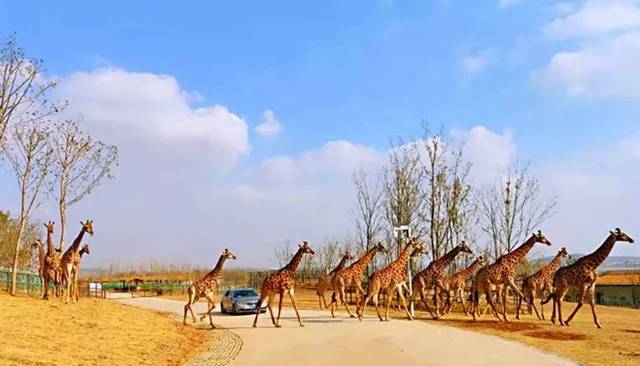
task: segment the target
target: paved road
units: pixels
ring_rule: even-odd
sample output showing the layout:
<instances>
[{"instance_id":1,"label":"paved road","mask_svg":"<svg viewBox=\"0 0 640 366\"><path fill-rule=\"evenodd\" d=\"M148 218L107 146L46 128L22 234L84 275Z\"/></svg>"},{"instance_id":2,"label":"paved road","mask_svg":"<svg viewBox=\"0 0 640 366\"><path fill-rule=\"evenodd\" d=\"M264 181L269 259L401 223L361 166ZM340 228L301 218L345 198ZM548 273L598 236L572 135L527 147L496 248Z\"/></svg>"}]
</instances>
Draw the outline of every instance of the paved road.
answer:
<instances>
[{"instance_id":1,"label":"paved road","mask_svg":"<svg viewBox=\"0 0 640 366\"><path fill-rule=\"evenodd\" d=\"M231 330L243 339L242 351L231 365L328 365L335 364L358 365L497 365L576 365L575 363L552 354L500 338L420 321L393 320L384 324L373 317L365 318L362 322L343 316L333 320L328 313L317 311L301 311L305 327L299 327L292 309L283 309L283 328L276 329L271 324L268 313L261 315L257 329L252 328L253 315L239 316L229 316L216 313L213 322ZM141 307L182 314L183 302L154 298L136 298L118 301ZM194 310L198 313L205 311L205 304L201 302Z\"/></svg>"}]
</instances>

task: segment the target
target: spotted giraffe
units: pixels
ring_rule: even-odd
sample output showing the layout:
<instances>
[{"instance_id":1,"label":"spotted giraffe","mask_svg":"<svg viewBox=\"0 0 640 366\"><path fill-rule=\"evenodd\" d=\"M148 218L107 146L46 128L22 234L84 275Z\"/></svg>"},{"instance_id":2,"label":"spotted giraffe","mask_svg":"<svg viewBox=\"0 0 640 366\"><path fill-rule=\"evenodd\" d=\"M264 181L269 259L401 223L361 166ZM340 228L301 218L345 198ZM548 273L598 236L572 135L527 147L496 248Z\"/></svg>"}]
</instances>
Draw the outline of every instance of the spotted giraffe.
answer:
<instances>
[{"instance_id":1,"label":"spotted giraffe","mask_svg":"<svg viewBox=\"0 0 640 366\"><path fill-rule=\"evenodd\" d=\"M93 228L93 221L89 220L83 223L81 222L82 227L78 235L69 248L64 253L61 258L60 263L62 277L62 281L65 285L65 303L67 303L74 300L73 294L77 289L77 283L78 273L74 269L76 263L79 263L80 259L79 254L79 250L82 239L87 232L91 237L94 233Z\"/></svg>"},{"instance_id":2,"label":"spotted giraffe","mask_svg":"<svg viewBox=\"0 0 640 366\"><path fill-rule=\"evenodd\" d=\"M328 309L329 308L326 302L325 293L331 286L334 277L337 272L345 268L347 262L354 259L349 250L342 255L341 259L338 264L334 269L318 279L318 282L316 288L316 294L318 297L319 305L321 310L324 303L324 308Z\"/></svg>"},{"instance_id":3,"label":"spotted giraffe","mask_svg":"<svg viewBox=\"0 0 640 366\"><path fill-rule=\"evenodd\" d=\"M580 308L583 306L585 295L588 294L590 298L590 305L592 312L593 320L598 329L602 328L595 310L594 290L598 276L596 272L597 267L604 262L612 250L615 243L619 241L631 243L635 241L617 227L605 240L603 244L592 253L579 259L573 264L560 268L555 274L553 278L554 292L543 302L545 303L552 299L554 300L554 306L551 321L555 324L557 310L559 324L568 326L571 321ZM578 303L573 311L569 316L566 321L563 321L562 312L562 302L567 292L572 287L579 288Z\"/></svg>"},{"instance_id":4,"label":"spotted giraffe","mask_svg":"<svg viewBox=\"0 0 640 366\"><path fill-rule=\"evenodd\" d=\"M447 291L441 293L442 297L446 296L445 309L445 313L449 313L451 311L452 305L458 296L460 297L463 311L465 315L468 315L468 311L465 303L466 299L465 289L467 281L476 271L480 267L484 265L484 258L480 255L466 268L457 272L444 280L444 285ZM452 302L451 293L453 293L453 300Z\"/></svg>"},{"instance_id":5,"label":"spotted giraffe","mask_svg":"<svg viewBox=\"0 0 640 366\"><path fill-rule=\"evenodd\" d=\"M41 283L41 288L44 288L45 274L45 270L46 256L42 242L38 239L37 238L33 244L32 243L32 248L36 249L38 253L38 273Z\"/></svg>"},{"instance_id":6,"label":"spotted giraffe","mask_svg":"<svg viewBox=\"0 0 640 366\"><path fill-rule=\"evenodd\" d=\"M479 313L479 300L480 292L484 292L486 298L489 305L497 319L507 321L506 292L509 287L517 297L524 297L519 288L515 284L515 278L517 266L536 243L551 245L550 241L543 235L541 231L535 233L516 249L498 258L495 263L480 269L476 275L473 285L474 300L472 310L473 319L476 320ZM498 289L502 288L503 292L501 296L502 304L502 314L503 318L500 317L494 303L491 285L495 285Z\"/></svg>"},{"instance_id":7,"label":"spotted giraffe","mask_svg":"<svg viewBox=\"0 0 640 366\"><path fill-rule=\"evenodd\" d=\"M522 291L524 295L524 299L519 299L517 303L516 318L519 319L521 308L522 300L526 301L529 307L533 309L539 320L544 320L544 310L541 298L540 313L539 313L534 301L538 293L543 297L545 290L551 293L553 289L553 275L560 265L562 259L568 255L567 249L563 247L551 261L532 275L523 280Z\"/></svg>"},{"instance_id":8,"label":"spotted giraffe","mask_svg":"<svg viewBox=\"0 0 640 366\"><path fill-rule=\"evenodd\" d=\"M365 292L362 286L362 278L368 266L374 258L377 253L386 253L389 251L379 242L371 248L359 259L348 267L337 272L333 278L332 283L333 290L332 299L330 305L331 315L335 318L334 310L337 303L337 293L339 296L340 300L344 305L346 310L351 317L354 317L351 312L345 298L346 294L346 289L351 288L355 289L356 295L356 302L359 303Z\"/></svg>"},{"instance_id":9,"label":"spotted giraffe","mask_svg":"<svg viewBox=\"0 0 640 366\"><path fill-rule=\"evenodd\" d=\"M208 302L208 310L201 318L201 322L207 315L209 318L211 328L215 328L212 319L212 312L215 308L215 304L214 295L219 286L219 280L222 274L223 266L226 260L231 259L235 261L236 257L232 252L225 248L218 260L215 267L200 280L189 286L188 291L188 302L184 307L183 324L186 325L187 312L190 312L194 323L197 321L192 308L192 305L197 302L200 297L205 297Z\"/></svg>"},{"instance_id":10,"label":"spotted giraffe","mask_svg":"<svg viewBox=\"0 0 640 366\"><path fill-rule=\"evenodd\" d=\"M446 269L456 257L460 253L466 253L473 254L471 249L463 240L462 242L440 258L432 262L424 269L416 274L412 280L412 290L411 303L415 303L415 299L418 295L425 306L427 311L431 314L434 319L438 319L440 316L439 310L440 291L444 292L448 291L444 284ZM434 290L435 311L430 306L427 301L427 292L432 289Z\"/></svg>"},{"instance_id":11,"label":"spotted giraffe","mask_svg":"<svg viewBox=\"0 0 640 366\"><path fill-rule=\"evenodd\" d=\"M54 225L56 224L50 220L45 226L47 230L47 251L45 259L44 276L44 288L43 299L49 299L49 290L50 282L53 281L56 296L60 296L62 276L60 263L61 257L59 250L55 248L53 241Z\"/></svg>"},{"instance_id":12,"label":"spotted giraffe","mask_svg":"<svg viewBox=\"0 0 640 366\"><path fill-rule=\"evenodd\" d=\"M380 321L389 321L388 313L392 297L397 293L409 319L414 319L407 307L406 301L404 296L403 289L406 285L407 275L407 265L410 255L425 254L424 246L414 238L409 241L396 260L392 262L384 268L373 273L369 279L369 287L366 295L361 301L356 312L360 321L364 316L365 308L367 303L372 299ZM385 304L385 316L384 319L380 313L378 302L378 294L383 291L386 295Z\"/></svg>"},{"instance_id":13,"label":"spotted giraffe","mask_svg":"<svg viewBox=\"0 0 640 366\"><path fill-rule=\"evenodd\" d=\"M289 295L293 306L300 326L305 327L300 317L295 300L294 293L294 275L305 253L306 254L314 255L315 254L310 245L305 240L298 250L291 260L286 266L269 276L262 282L259 300L256 307L256 315L253 323L253 327L257 327L257 323L261 308L263 302L267 299L267 306L274 326L278 328L281 327L280 320L283 298L286 291ZM274 317L271 305L272 301L277 293L279 296L279 302L277 318Z\"/></svg>"}]
</instances>

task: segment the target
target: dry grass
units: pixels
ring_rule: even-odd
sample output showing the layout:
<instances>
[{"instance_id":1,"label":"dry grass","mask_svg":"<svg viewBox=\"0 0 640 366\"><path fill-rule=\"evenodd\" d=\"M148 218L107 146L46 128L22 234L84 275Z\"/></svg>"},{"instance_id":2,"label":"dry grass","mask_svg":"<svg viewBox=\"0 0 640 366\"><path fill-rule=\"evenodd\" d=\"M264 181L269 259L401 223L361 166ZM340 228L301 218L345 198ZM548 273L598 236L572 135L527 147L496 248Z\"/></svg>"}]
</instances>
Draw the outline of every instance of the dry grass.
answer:
<instances>
[{"instance_id":1,"label":"dry grass","mask_svg":"<svg viewBox=\"0 0 640 366\"><path fill-rule=\"evenodd\" d=\"M83 299L77 304L65 305L58 300L45 301L29 297L12 297L0 291L0 333L2 337L0 364L5 365L102 365L106 364L127 365L177 365L182 364L199 353L204 351L211 345L212 337L209 333L190 327L184 327L164 314L139 309L107 300Z\"/></svg>"},{"instance_id":2,"label":"dry grass","mask_svg":"<svg viewBox=\"0 0 640 366\"><path fill-rule=\"evenodd\" d=\"M487 315L480 321L474 322L460 313L449 314L443 321L424 320L436 324L452 326L482 333L494 335L517 341L564 356L588 365L604 365L628 366L640 364L640 310L614 307L598 306L597 311L603 329L597 329L593 323L589 306L585 305L576 316L569 327L553 326L550 321L538 321L535 315L525 315L522 321L498 322ZM317 296L313 290L296 288L296 297L299 307L318 310ZM563 309L566 317L572 310L575 304L565 303ZM404 313L392 311L394 317L403 319ZM418 309L417 314L419 318L426 318L426 314ZM545 315L550 316L551 306L547 304ZM366 309L369 315L375 315L375 309ZM338 310L344 312L343 307ZM289 301L284 302L289 306Z\"/></svg>"}]
</instances>

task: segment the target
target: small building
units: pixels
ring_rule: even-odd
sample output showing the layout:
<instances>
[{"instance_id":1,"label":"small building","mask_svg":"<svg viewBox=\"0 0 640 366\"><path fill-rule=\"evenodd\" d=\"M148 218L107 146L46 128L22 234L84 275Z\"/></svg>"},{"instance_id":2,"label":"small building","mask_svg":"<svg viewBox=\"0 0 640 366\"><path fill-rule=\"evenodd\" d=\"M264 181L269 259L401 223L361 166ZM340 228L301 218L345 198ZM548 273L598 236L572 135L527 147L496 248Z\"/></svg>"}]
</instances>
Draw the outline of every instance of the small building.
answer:
<instances>
[{"instance_id":1,"label":"small building","mask_svg":"<svg viewBox=\"0 0 640 366\"><path fill-rule=\"evenodd\" d=\"M640 308L640 270L632 271L607 271L600 274L596 284L595 295L597 304Z\"/></svg>"}]
</instances>

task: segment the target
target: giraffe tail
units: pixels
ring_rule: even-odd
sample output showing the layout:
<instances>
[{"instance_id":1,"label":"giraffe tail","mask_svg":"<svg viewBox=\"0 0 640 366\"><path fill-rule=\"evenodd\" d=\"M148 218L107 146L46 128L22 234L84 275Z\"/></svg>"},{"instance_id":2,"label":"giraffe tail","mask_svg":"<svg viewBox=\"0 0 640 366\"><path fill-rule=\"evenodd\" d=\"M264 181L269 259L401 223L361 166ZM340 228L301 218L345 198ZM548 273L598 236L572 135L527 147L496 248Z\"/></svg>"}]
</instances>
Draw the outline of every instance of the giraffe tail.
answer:
<instances>
[{"instance_id":1,"label":"giraffe tail","mask_svg":"<svg viewBox=\"0 0 640 366\"><path fill-rule=\"evenodd\" d=\"M551 299L555 298L555 293L552 292L547 298L547 299L541 302L542 305L547 304Z\"/></svg>"}]
</instances>

